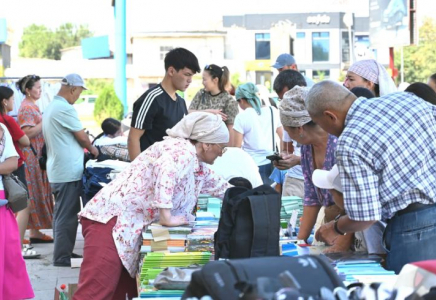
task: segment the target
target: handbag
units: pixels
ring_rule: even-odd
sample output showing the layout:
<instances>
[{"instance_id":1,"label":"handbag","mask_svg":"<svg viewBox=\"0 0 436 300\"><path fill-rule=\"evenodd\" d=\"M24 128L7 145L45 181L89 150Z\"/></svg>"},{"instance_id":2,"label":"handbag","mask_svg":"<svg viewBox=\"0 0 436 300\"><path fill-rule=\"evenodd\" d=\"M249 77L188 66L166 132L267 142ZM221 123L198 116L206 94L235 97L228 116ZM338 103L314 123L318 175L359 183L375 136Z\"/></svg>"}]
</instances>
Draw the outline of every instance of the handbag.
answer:
<instances>
[{"instance_id":1,"label":"handbag","mask_svg":"<svg viewBox=\"0 0 436 300\"><path fill-rule=\"evenodd\" d=\"M3 175L3 179L2 179L7 201L8 199L8 205L14 213L16 213L26 208L28 204L28 194L26 186L19 180L17 176L11 174L9 175Z\"/></svg>"},{"instance_id":2,"label":"handbag","mask_svg":"<svg viewBox=\"0 0 436 300\"><path fill-rule=\"evenodd\" d=\"M46 170L47 158L47 154L46 145L45 143L43 147L41 150L41 156L38 160L39 165L41 170ZM37 158L37 153L36 151L30 143L30 147L36 158Z\"/></svg>"}]
</instances>

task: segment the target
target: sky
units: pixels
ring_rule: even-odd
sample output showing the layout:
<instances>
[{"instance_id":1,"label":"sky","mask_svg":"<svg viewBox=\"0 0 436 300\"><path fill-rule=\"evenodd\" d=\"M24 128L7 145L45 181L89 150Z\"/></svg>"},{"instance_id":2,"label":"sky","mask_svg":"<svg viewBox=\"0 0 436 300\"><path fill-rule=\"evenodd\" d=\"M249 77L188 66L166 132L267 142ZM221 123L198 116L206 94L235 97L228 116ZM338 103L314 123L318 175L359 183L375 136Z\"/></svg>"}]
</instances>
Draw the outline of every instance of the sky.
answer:
<instances>
[{"instance_id":1,"label":"sky","mask_svg":"<svg viewBox=\"0 0 436 300\"><path fill-rule=\"evenodd\" d=\"M190 0L186 1L174 0L127 0L127 34L150 31L215 30L221 29L222 15L254 14L259 13L296 13L309 10L316 12L325 12L351 9L356 15L364 16L368 14L368 0L232 0L217 0L213 1L201 0ZM110 0L0 0L0 18L6 18L9 27L14 30L14 38L18 40L22 33L23 28L33 23L46 25L51 28L55 28L64 23L69 22L76 24L87 24L95 36L104 35L113 35L115 26L114 19L114 10ZM436 10L436 0L419 0L418 15L419 22L424 16L429 15Z\"/></svg>"}]
</instances>

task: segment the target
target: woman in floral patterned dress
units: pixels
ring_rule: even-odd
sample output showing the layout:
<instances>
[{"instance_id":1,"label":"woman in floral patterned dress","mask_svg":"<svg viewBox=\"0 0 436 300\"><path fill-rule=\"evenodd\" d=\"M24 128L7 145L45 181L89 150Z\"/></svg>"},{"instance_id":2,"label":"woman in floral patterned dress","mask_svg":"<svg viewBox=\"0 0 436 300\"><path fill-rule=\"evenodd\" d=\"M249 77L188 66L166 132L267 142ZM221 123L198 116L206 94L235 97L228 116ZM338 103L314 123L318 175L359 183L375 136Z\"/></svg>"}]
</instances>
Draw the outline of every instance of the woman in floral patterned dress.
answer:
<instances>
[{"instance_id":1,"label":"woman in floral patterned dress","mask_svg":"<svg viewBox=\"0 0 436 300\"><path fill-rule=\"evenodd\" d=\"M53 203L50 187L47 176L46 171L41 169L38 161L41 156L44 140L42 132L42 115L36 103L41 96L41 88L40 77L35 75L28 75L17 82L17 88L26 96L22 102L18 112L18 123L29 138L31 143L30 147L23 148L23 152L26 159L26 177L29 195L30 216L28 226L30 230L30 243L53 243L52 237L46 235L39 231L41 229L52 229Z\"/></svg>"},{"instance_id":2,"label":"woman in floral patterned dress","mask_svg":"<svg viewBox=\"0 0 436 300\"><path fill-rule=\"evenodd\" d=\"M222 155L229 140L229 131L220 116L203 112L193 112L185 117L171 129L167 130L168 137L161 142L157 142L139 155L130 166L105 187L91 200L80 214L84 242L84 260L81 266L78 289L72 299L124 299L127 292L130 299L137 294L136 283L134 278L138 267L142 231L144 227L158 221L163 226L179 226L194 220L193 212L200 192L222 198L229 185L225 180L211 170L206 164L212 164L217 157Z\"/></svg>"}]
</instances>

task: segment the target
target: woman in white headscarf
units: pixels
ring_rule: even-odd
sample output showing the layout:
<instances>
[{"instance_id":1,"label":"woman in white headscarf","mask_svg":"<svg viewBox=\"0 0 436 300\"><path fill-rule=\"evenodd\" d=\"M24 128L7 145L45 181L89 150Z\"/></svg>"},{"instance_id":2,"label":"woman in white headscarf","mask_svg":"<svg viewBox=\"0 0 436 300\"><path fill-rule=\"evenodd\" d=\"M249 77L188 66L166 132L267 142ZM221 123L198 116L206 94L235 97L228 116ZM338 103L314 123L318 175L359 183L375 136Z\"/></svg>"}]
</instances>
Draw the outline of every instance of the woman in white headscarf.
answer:
<instances>
[{"instance_id":1,"label":"woman in white headscarf","mask_svg":"<svg viewBox=\"0 0 436 300\"><path fill-rule=\"evenodd\" d=\"M208 164L213 164L216 158L224 153L229 139L228 129L220 116L204 112L194 112L186 116L172 128L167 131L168 136L162 141L156 143L143 152L119 175L90 200L80 215L84 240L84 260L81 267L78 289L73 299L124 299L127 293L130 299L136 295L135 275L138 267L142 229L154 222L167 226L179 226L194 220L193 213L200 193L208 194L221 198L230 185L222 178L209 169Z\"/></svg>"},{"instance_id":2,"label":"woman in white headscarf","mask_svg":"<svg viewBox=\"0 0 436 300\"><path fill-rule=\"evenodd\" d=\"M344 83L345 87L350 90L355 87L363 87L368 89L373 92L376 97L382 96L387 94L392 93L397 91L395 84L390 76L387 72L385 68L378 62L372 59L368 59L355 62L348 70Z\"/></svg>"}]
</instances>

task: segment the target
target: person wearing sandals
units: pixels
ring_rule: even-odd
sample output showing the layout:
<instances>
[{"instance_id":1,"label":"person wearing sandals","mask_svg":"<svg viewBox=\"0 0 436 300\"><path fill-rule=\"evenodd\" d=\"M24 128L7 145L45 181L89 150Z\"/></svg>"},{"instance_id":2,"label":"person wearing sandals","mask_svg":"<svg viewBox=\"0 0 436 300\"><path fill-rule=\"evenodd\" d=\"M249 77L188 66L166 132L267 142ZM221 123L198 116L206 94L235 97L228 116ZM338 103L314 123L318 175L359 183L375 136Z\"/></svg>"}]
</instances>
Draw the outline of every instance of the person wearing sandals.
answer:
<instances>
[{"instance_id":1,"label":"person wearing sandals","mask_svg":"<svg viewBox=\"0 0 436 300\"><path fill-rule=\"evenodd\" d=\"M21 128L30 140L30 146L22 148L26 161L26 167L25 171L29 196L29 201L30 215L28 225L28 229L30 229L30 243L53 243L53 238L41 232L40 229L52 229L53 213L54 206L51 191L47 176L46 171L41 169L38 162L41 155L44 144L44 138L42 132L42 115L36 102L41 96L41 88L40 77L35 75L28 75L19 80L16 84L17 88L25 95L18 112L18 122Z\"/></svg>"},{"instance_id":2,"label":"person wearing sandals","mask_svg":"<svg viewBox=\"0 0 436 300\"><path fill-rule=\"evenodd\" d=\"M7 115L7 113L13 110L14 102L14 94L13 90L7 87L0 87L0 122L6 126L12 137L14 146L19 156L18 163L18 168L13 172L19 179L22 182L27 186L27 183L25 175L25 157L20 147L25 147L30 145L30 140L17 123L11 116ZM23 249L23 258L35 258L40 256L35 252L30 250L30 244L23 244L23 240L28 223L31 208L27 207L17 213L17 221L20 233L20 239Z\"/></svg>"},{"instance_id":3,"label":"person wearing sandals","mask_svg":"<svg viewBox=\"0 0 436 300\"><path fill-rule=\"evenodd\" d=\"M12 138L5 125L0 124L0 217L0 299L15 300L35 298L29 278L24 260L21 254L20 236L16 220L14 214L8 205L2 180L2 176L9 174L16 170L18 166L18 160L19 156L14 146Z\"/></svg>"}]
</instances>

